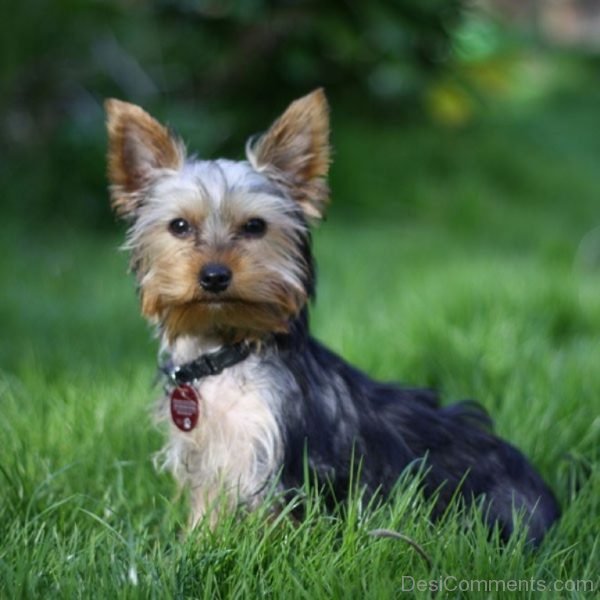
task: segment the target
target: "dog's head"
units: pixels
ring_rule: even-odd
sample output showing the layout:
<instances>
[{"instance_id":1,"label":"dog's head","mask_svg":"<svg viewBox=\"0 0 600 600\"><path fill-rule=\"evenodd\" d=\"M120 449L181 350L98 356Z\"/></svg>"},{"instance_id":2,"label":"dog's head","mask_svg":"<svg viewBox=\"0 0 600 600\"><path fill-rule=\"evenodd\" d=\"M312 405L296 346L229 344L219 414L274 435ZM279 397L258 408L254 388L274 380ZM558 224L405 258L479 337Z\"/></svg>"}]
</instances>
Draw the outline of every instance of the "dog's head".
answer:
<instances>
[{"instance_id":1,"label":"dog's head","mask_svg":"<svg viewBox=\"0 0 600 600\"><path fill-rule=\"evenodd\" d=\"M286 331L291 321L301 310L311 293L312 267L308 220L321 218L328 200L327 173L329 165L329 127L327 102L323 90L317 90L291 104L267 132L246 148L247 161L187 159L183 143L138 106L115 100L106 101L109 142L108 165L112 205L117 214L130 222L127 246L132 251L132 263L138 279L143 315L161 324L170 340L182 334L222 332L236 337Z\"/></svg>"}]
</instances>

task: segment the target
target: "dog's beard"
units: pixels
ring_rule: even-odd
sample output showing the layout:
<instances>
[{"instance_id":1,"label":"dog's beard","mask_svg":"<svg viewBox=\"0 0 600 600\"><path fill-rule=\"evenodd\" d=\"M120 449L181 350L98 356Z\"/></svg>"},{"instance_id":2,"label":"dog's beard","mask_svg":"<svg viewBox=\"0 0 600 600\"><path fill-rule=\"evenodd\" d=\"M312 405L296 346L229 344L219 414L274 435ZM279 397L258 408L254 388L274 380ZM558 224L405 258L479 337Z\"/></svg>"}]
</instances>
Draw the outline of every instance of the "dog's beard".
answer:
<instances>
[{"instance_id":1,"label":"dog's beard","mask_svg":"<svg viewBox=\"0 0 600 600\"><path fill-rule=\"evenodd\" d=\"M231 341L238 341L242 339L259 339L270 333L284 333L288 331L291 319L299 312L301 306L296 298L281 298L278 302L252 301L231 297L217 297L211 298L205 297L182 304L165 307L162 320L162 324L168 338L172 340L182 335L216 334L224 337Z\"/></svg>"}]
</instances>

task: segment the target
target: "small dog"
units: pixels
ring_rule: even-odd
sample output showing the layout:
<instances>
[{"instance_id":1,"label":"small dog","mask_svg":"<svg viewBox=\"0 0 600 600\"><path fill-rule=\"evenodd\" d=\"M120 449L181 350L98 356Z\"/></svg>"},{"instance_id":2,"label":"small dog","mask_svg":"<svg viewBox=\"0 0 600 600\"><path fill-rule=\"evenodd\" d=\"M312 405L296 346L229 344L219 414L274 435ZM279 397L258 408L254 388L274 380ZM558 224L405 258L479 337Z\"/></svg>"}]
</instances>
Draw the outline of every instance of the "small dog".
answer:
<instances>
[{"instance_id":1,"label":"small dog","mask_svg":"<svg viewBox=\"0 0 600 600\"><path fill-rule=\"evenodd\" d=\"M162 456L180 484L191 488L192 526L205 519L214 525L218 512L213 505L224 496L229 506L257 507L270 488L292 490L302 487L306 465L336 502L345 499L353 474L353 460L360 463L360 481L365 494L388 494L404 470L425 463L424 493L435 498L435 514L440 515L458 490L465 500L483 499L490 528L497 524L504 539L513 532L515 511L524 514L530 542L539 543L560 512L556 501L546 484L518 450L488 432L485 413L471 402L441 408L434 393L375 382L309 336L307 303L314 294L315 278L309 224L323 216L329 197L326 179L330 161L328 105L322 89L293 102L264 135L246 144L247 161L187 159L183 144L141 108L115 99L106 102L109 143L108 168L113 209L130 223L126 246L131 252L144 316L158 326L168 383L158 412L170 425L170 438Z\"/></svg>"}]
</instances>

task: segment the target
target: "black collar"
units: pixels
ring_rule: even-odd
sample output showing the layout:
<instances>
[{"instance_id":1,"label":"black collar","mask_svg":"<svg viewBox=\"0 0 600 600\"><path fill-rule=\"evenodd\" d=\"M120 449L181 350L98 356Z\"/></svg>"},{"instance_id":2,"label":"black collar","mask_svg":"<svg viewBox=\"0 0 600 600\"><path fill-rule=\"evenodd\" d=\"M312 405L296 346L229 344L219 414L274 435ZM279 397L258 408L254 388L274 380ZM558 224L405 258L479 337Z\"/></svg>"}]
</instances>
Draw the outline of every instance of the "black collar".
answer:
<instances>
[{"instance_id":1,"label":"black collar","mask_svg":"<svg viewBox=\"0 0 600 600\"><path fill-rule=\"evenodd\" d=\"M181 365L175 365L168 363L161 369L168 377L171 381L177 385L189 383L206 376L219 374L225 369L241 362L248 357L251 351L251 346L245 342L233 345L225 346L216 351L204 354L192 361Z\"/></svg>"}]
</instances>

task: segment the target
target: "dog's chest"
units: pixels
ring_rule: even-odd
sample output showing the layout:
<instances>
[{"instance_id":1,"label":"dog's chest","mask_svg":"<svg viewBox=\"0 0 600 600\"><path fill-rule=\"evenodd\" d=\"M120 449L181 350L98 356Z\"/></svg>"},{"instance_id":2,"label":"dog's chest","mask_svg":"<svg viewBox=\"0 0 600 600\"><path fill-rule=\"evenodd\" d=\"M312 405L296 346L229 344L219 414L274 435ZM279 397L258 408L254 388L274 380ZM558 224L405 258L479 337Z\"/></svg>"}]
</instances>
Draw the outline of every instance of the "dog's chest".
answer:
<instances>
[{"instance_id":1,"label":"dog's chest","mask_svg":"<svg viewBox=\"0 0 600 600\"><path fill-rule=\"evenodd\" d=\"M206 377L192 384L198 398L198 420L194 428L187 432L179 429L171 418L170 431L170 441L167 451L167 463L181 483L186 483L195 488L215 489L221 487L247 501L260 492L280 467L282 452L282 439L278 417L281 411L282 396L267 367L263 366L256 357L250 357L243 362L226 369L220 374Z\"/></svg>"},{"instance_id":2,"label":"dog's chest","mask_svg":"<svg viewBox=\"0 0 600 600\"><path fill-rule=\"evenodd\" d=\"M260 367L254 364L242 364L230 368L218 375L207 377L193 384L199 396L200 415L197 433L209 440L217 434L230 438L233 443L238 438L242 444L245 438L253 437L253 430L267 425L274 417L274 411L278 402L267 378ZM248 363L253 362L249 358Z\"/></svg>"}]
</instances>

